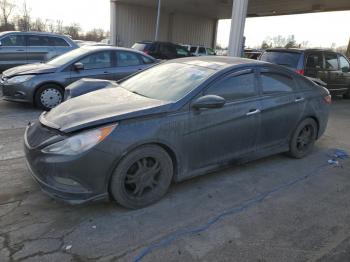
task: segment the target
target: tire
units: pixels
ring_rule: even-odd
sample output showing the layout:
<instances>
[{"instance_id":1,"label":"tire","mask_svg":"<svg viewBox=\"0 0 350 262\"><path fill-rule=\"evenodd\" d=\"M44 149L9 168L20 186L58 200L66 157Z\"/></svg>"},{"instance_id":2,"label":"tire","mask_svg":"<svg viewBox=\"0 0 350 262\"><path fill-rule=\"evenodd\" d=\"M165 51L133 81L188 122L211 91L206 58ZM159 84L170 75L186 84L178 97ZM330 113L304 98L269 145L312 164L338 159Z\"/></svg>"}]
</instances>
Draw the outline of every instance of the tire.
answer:
<instances>
[{"instance_id":1,"label":"tire","mask_svg":"<svg viewBox=\"0 0 350 262\"><path fill-rule=\"evenodd\" d=\"M312 150L314 146L317 136L318 130L318 126L314 119L308 118L307 118L300 123L293 134L290 145L290 149L289 154L292 157L299 159L304 157L308 155Z\"/></svg>"},{"instance_id":2,"label":"tire","mask_svg":"<svg viewBox=\"0 0 350 262\"><path fill-rule=\"evenodd\" d=\"M48 111L55 107L63 101L63 91L61 87L57 85L53 84L48 84L41 87L36 91L34 99L35 101L35 105L41 109Z\"/></svg>"},{"instance_id":3,"label":"tire","mask_svg":"<svg viewBox=\"0 0 350 262\"><path fill-rule=\"evenodd\" d=\"M127 208L136 209L150 205L161 199L167 192L172 180L173 174L173 163L168 153L160 147L155 145L147 145L136 149L125 156L118 165L112 175L109 187L111 196L121 205Z\"/></svg>"}]
</instances>

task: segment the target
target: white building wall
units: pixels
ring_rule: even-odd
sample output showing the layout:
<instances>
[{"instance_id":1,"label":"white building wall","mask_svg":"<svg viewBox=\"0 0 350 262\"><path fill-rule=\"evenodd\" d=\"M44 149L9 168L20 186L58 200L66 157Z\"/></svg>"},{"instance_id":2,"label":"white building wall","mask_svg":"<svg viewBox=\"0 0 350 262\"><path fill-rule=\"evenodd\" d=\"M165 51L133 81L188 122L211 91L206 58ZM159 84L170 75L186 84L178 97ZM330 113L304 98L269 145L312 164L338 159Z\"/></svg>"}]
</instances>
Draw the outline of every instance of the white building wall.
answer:
<instances>
[{"instance_id":1,"label":"white building wall","mask_svg":"<svg viewBox=\"0 0 350 262\"><path fill-rule=\"evenodd\" d=\"M203 45L209 47L213 45L216 27L216 20L208 18L179 13L169 13L165 11L161 11L159 41L169 41L178 43ZM117 2L116 7L116 14L115 21L116 25L117 41L117 46L131 47L136 41L149 40L154 40L155 36L155 32L157 12L155 8L123 4Z\"/></svg>"}]
</instances>

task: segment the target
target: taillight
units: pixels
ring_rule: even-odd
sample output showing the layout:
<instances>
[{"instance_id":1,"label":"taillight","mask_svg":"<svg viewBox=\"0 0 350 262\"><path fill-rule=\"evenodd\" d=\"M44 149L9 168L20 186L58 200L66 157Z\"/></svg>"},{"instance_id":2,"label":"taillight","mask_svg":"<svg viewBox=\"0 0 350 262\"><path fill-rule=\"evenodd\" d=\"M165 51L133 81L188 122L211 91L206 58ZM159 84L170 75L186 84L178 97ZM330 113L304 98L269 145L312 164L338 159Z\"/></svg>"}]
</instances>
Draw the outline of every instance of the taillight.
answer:
<instances>
[{"instance_id":1,"label":"taillight","mask_svg":"<svg viewBox=\"0 0 350 262\"><path fill-rule=\"evenodd\" d=\"M324 97L324 101L328 104L331 104L332 100L332 99L331 95L328 95Z\"/></svg>"},{"instance_id":2,"label":"taillight","mask_svg":"<svg viewBox=\"0 0 350 262\"><path fill-rule=\"evenodd\" d=\"M305 73L306 72L302 69L298 70L296 70L297 73L301 75L304 75Z\"/></svg>"}]
</instances>

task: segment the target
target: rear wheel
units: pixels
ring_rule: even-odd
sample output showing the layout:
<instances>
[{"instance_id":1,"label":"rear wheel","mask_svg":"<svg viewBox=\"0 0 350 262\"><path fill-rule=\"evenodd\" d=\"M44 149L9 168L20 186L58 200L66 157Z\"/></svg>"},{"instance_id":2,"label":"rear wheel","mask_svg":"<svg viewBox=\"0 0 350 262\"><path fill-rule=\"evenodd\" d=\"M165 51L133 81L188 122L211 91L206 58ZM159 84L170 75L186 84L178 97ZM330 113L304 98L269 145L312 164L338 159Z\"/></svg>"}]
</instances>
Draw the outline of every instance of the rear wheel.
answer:
<instances>
[{"instance_id":1,"label":"rear wheel","mask_svg":"<svg viewBox=\"0 0 350 262\"><path fill-rule=\"evenodd\" d=\"M114 199L121 205L125 207L134 209L141 208L154 203L159 200L164 196L168 189L172 180L173 172L173 164L171 159L167 152L159 146L151 145L143 146L131 152L119 163L112 176L110 184L110 192Z\"/></svg>"},{"instance_id":2,"label":"rear wheel","mask_svg":"<svg viewBox=\"0 0 350 262\"><path fill-rule=\"evenodd\" d=\"M289 155L295 158L302 158L309 154L312 150L316 140L318 131L317 124L313 119L309 118L304 120L299 124L292 137L290 148Z\"/></svg>"},{"instance_id":3,"label":"rear wheel","mask_svg":"<svg viewBox=\"0 0 350 262\"><path fill-rule=\"evenodd\" d=\"M50 84L42 86L38 89L35 95L35 105L42 109L48 111L60 104L63 100L63 93L62 88L54 84Z\"/></svg>"}]
</instances>

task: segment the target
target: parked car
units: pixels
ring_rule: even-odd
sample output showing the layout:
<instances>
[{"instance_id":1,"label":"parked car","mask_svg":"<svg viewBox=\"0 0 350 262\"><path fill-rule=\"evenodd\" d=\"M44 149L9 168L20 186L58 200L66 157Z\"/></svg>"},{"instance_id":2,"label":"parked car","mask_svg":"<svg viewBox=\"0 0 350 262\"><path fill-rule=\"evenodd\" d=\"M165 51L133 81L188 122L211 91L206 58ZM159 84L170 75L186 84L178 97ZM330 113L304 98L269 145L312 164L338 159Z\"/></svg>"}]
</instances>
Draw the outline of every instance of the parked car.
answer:
<instances>
[{"instance_id":1,"label":"parked car","mask_svg":"<svg viewBox=\"0 0 350 262\"><path fill-rule=\"evenodd\" d=\"M329 50L319 49L268 49L261 55L260 60L269 62L285 66L303 75L314 78L320 79L327 84L327 87L333 95L343 95L344 98L350 98L350 61L346 56Z\"/></svg>"},{"instance_id":2,"label":"parked car","mask_svg":"<svg viewBox=\"0 0 350 262\"><path fill-rule=\"evenodd\" d=\"M133 45L132 48L145 53L157 59L161 59L166 60L187 57L192 56L188 50L182 46L180 45L168 42L150 41L141 41L143 42L138 42Z\"/></svg>"},{"instance_id":3,"label":"parked car","mask_svg":"<svg viewBox=\"0 0 350 262\"><path fill-rule=\"evenodd\" d=\"M204 46L190 45L186 45L187 48L190 53L195 56L209 56L216 55L216 53L214 49L205 47Z\"/></svg>"},{"instance_id":4,"label":"parked car","mask_svg":"<svg viewBox=\"0 0 350 262\"><path fill-rule=\"evenodd\" d=\"M20 65L46 61L72 50L78 48L78 45L68 37L61 35L48 33L34 32L2 32L0 35L0 72L13 67Z\"/></svg>"},{"instance_id":5,"label":"parked car","mask_svg":"<svg viewBox=\"0 0 350 262\"><path fill-rule=\"evenodd\" d=\"M45 63L26 65L13 68L3 72L0 82L3 92L4 99L9 101L26 102L32 103L45 110L51 109L62 102L65 87L74 82L82 78L92 78L114 80L118 80L135 73L148 67L158 62L153 58L145 54L131 49L103 46L85 46L62 55Z\"/></svg>"},{"instance_id":6,"label":"parked car","mask_svg":"<svg viewBox=\"0 0 350 262\"><path fill-rule=\"evenodd\" d=\"M42 114L39 121L28 126L25 135L25 152L28 164L34 178L50 196L72 203L81 203L110 197L127 208L140 208L153 203L161 198L167 191L172 181L179 181L203 174L229 164L242 162L282 152L288 152L292 157L301 158L310 153L316 140L321 137L326 128L331 99L328 91L296 73L276 65L246 59L222 57L195 57L168 61L143 71L119 83L111 84L110 88L97 91L68 100L50 111Z\"/></svg>"}]
</instances>

